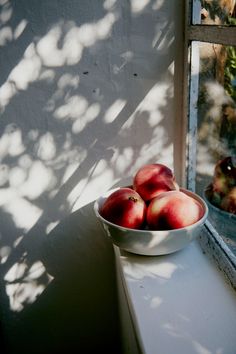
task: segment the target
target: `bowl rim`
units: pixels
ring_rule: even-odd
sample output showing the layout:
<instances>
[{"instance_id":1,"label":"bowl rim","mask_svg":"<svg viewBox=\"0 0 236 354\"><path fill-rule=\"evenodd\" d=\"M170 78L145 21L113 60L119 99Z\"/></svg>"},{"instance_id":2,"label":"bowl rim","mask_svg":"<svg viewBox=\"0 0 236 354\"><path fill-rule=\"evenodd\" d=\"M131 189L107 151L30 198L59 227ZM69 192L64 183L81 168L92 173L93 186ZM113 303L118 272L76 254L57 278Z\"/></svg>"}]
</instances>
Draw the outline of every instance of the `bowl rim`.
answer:
<instances>
[{"instance_id":1,"label":"bowl rim","mask_svg":"<svg viewBox=\"0 0 236 354\"><path fill-rule=\"evenodd\" d=\"M221 214L228 218L233 219L231 218L235 219L234 218L236 219L236 214L231 213L218 207L211 202L207 196L206 191L207 193L207 191L211 185L211 183L209 184L204 188L203 193L203 198L204 202L206 199L206 203L208 203L212 209L216 212Z\"/></svg>"},{"instance_id":2,"label":"bowl rim","mask_svg":"<svg viewBox=\"0 0 236 354\"><path fill-rule=\"evenodd\" d=\"M204 209L204 213L203 215L199 220L192 224L181 228L173 229L158 230L142 229L127 228L116 224L109 221L100 215L99 210L99 200L102 198L107 198L112 192L121 188L125 188L126 187L130 188L130 186L121 186L109 190L105 192L105 193L95 200L94 205L94 210L97 217L106 224L107 224L118 229L120 229L127 232L131 231L136 233L139 234L144 233L144 232L148 234L159 233L173 232L176 231L181 232L181 230L184 230L189 231L196 227L201 225L204 224L208 216L209 210L208 206L204 199L196 193L184 188L180 187L180 191L191 196L199 202L200 202Z\"/></svg>"}]
</instances>

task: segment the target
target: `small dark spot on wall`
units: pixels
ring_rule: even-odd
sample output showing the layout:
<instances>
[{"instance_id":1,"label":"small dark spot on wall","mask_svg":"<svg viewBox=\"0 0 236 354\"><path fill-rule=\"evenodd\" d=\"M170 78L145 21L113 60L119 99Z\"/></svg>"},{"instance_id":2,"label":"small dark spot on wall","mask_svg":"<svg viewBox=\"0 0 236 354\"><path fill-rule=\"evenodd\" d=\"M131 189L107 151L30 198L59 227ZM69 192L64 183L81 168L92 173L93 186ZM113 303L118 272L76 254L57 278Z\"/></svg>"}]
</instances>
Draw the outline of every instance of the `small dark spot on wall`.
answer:
<instances>
[{"instance_id":1,"label":"small dark spot on wall","mask_svg":"<svg viewBox=\"0 0 236 354\"><path fill-rule=\"evenodd\" d=\"M89 73L89 71L84 71L83 73L84 75L88 75Z\"/></svg>"},{"instance_id":2,"label":"small dark spot on wall","mask_svg":"<svg viewBox=\"0 0 236 354\"><path fill-rule=\"evenodd\" d=\"M136 73L134 73L133 76L137 77L139 75Z\"/></svg>"}]
</instances>

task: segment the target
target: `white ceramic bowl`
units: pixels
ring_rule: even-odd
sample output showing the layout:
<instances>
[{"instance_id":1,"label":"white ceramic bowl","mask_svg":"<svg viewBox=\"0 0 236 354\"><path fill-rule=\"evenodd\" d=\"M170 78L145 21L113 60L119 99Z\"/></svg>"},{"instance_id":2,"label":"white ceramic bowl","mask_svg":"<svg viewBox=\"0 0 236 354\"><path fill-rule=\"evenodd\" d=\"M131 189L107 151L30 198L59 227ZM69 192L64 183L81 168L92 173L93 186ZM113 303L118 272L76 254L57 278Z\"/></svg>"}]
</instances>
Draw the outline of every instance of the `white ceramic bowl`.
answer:
<instances>
[{"instance_id":1,"label":"white ceramic bowl","mask_svg":"<svg viewBox=\"0 0 236 354\"><path fill-rule=\"evenodd\" d=\"M116 188L109 191L95 201L94 207L95 214L102 224L108 236L112 238L113 243L122 249L135 254L151 256L162 255L172 253L183 248L199 235L199 234L208 214L208 208L204 200L196 194L185 189L180 190L200 202L204 209L204 215L200 220L193 224L183 228L178 229L161 231L143 230L139 230L122 227L108 221L100 215L99 211L105 200L109 195L119 188Z\"/></svg>"},{"instance_id":2,"label":"white ceramic bowl","mask_svg":"<svg viewBox=\"0 0 236 354\"><path fill-rule=\"evenodd\" d=\"M208 185L204 190L203 194L203 198L205 201L207 205L209 210L209 214L208 219L218 232L221 235L235 240L236 220L236 215L223 210L213 205L209 199L209 193L210 185Z\"/></svg>"}]
</instances>

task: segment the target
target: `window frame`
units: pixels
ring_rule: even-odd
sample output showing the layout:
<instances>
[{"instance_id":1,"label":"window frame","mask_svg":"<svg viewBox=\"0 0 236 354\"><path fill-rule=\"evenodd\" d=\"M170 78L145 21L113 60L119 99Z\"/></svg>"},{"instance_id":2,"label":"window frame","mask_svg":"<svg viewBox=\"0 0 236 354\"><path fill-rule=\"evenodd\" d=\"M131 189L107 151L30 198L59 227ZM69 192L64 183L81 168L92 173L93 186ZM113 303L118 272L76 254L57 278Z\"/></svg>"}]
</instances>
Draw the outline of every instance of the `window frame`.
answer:
<instances>
[{"instance_id":1,"label":"window frame","mask_svg":"<svg viewBox=\"0 0 236 354\"><path fill-rule=\"evenodd\" d=\"M236 26L222 25L212 25L198 24L199 20L199 8L200 0L187 0L185 3L186 22L185 20L185 67L184 71L185 79L185 87L184 92L185 100L184 104L186 113L187 124L186 145L186 166L187 174L186 183L188 189L195 191L196 169L197 133L197 111L198 89L199 60L197 41L236 46ZM207 219L204 227L203 232L199 239L200 244L202 248L216 263L219 269L225 274L226 278L236 291L236 256L229 248L217 231ZM194 10L198 11L197 16L194 16Z\"/></svg>"}]
</instances>

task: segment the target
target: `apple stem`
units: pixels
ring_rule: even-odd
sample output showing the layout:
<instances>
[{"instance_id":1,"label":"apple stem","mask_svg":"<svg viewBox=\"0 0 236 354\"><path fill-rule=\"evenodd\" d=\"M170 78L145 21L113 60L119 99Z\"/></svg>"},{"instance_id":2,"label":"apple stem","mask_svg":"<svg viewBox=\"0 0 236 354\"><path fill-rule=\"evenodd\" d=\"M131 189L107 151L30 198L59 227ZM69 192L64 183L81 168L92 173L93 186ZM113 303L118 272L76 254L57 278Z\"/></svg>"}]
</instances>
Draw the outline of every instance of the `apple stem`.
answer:
<instances>
[{"instance_id":1,"label":"apple stem","mask_svg":"<svg viewBox=\"0 0 236 354\"><path fill-rule=\"evenodd\" d=\"M138 200L138 199L132 196L131 197L130 195L129 200L131 200L135 202L139 201Z\"/></svg>"}]
</instances>

